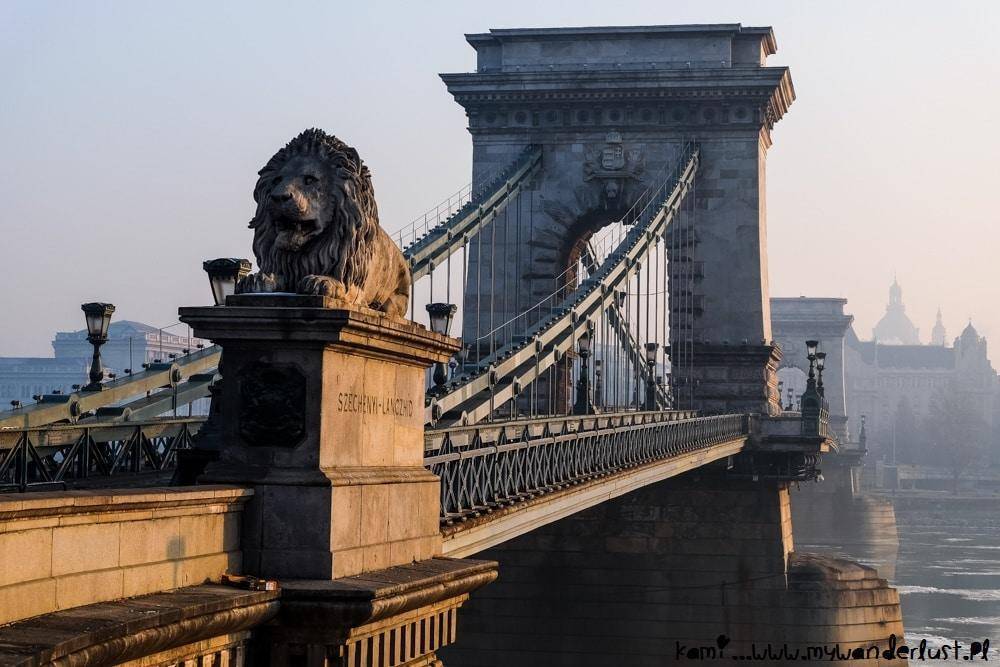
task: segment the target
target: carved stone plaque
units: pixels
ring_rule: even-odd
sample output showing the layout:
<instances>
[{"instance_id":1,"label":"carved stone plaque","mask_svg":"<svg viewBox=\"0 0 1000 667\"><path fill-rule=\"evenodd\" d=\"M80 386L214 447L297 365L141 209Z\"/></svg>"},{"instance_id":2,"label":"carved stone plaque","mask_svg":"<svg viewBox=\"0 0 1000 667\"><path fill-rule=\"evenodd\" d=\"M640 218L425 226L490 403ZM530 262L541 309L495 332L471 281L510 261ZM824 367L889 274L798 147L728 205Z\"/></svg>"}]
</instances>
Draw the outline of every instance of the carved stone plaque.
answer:
<instances>
[{"instance_id":1,"label":"carved stone plaque","mask_svg":"<svg viewBox=\"0 0 1000 667\"><path fill-rule=\"evenodd\" d=\"M239 434L246 445L257 447L267 446L291 448L297 446L305 434L306 377L294 366L264 363L256 363L243 368L239 380L240 395Z\"/></svg>"},{"instance_id":2,"label":"carved stone plaque","mask_svg":"<svg viewBox=\"0 0 1000 667\"><path fill-rule=\"evenodd\" d=\"M606 209L617 205L622 192L630 180L641 181L644 168L644 157L642 151L638 149L626 150L620 132L611 132L606 135L606 144L588 151L584 165L584 182L598 182L602 189L602 199Z\"/></svg>"}]
</instances>

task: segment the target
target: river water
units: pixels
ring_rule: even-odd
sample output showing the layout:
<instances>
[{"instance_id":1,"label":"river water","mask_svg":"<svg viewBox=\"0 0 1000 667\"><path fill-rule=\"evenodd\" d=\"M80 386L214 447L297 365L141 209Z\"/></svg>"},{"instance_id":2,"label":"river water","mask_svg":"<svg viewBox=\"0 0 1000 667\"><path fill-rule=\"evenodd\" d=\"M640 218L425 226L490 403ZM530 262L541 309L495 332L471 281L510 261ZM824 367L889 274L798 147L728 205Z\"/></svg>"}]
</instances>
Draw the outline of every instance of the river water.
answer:
<instances>
[{"instance_id":1,"label":"river water","mask_svg":"<svg viewBox=\"0 0 1000 667\"><path fill-rule=\"evenodd\" d=\"M907 644L913 646L925 638L931 647L958 641L966 648L973 641L990 640L989 662L1000 664L1000 497L979 497L959 498L930 495L911 495L892 498L897 520L898 549L889 535L883 544L829 546L804 544L796 548L841 556L875 566L900 592ZM969 660L926 661L938 665L970 665ZM922 664L914 660L911 665Z\"/></svg>"}]
</instances>

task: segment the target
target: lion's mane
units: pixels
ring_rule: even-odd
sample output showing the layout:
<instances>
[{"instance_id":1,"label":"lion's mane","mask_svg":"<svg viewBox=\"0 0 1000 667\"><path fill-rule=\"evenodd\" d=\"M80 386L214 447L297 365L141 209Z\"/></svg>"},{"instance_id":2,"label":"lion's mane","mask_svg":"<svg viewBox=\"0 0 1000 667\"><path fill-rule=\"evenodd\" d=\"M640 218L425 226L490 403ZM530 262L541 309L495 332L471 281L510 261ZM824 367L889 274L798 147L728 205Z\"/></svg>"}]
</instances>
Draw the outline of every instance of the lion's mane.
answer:
<instances>
[{"instance_id":1,"label":"lion's mane","mask_svg":"<svg viewBox=\"0 0 1000 667\"><path fill-rule=\"evenodd\" d=\"M279 150L258 173L259 177L253 195L257 206L256 213L249 226L254 230L253 249L260 270L278 277L280 290L295 291L300 280L309 275L323 275L335 278L347 285L363 286L378 230L378 213L369 171L355 150L334 136L316 128L304 131ZM278 249L275 244L276 228L266 208L275 175L290 159L300 155L317 156L328 170L335 207L334 218L316 241L294 252ZM351 183L351 193L344 188L347 183Z\"/></svg>"}]
</instances>

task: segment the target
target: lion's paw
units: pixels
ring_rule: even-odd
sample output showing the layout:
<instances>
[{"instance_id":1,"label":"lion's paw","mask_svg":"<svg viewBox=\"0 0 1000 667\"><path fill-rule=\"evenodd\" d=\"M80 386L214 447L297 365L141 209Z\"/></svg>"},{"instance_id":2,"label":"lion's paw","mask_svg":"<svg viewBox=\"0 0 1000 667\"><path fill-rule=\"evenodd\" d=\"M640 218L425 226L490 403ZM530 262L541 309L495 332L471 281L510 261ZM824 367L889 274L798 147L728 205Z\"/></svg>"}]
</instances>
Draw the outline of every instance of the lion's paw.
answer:
<instances>
[{"instance_id":1,"label":"lion's paw","mask_svg":"<svg viewBox=\"0 0 1000 667\"><path fill-rule=\"evenodd\" d=\"M298 288L299 293L306 294L315 294L330 297L336 299L345 299L347 290L343 283L327 276L317 275L307 275L300 282Z\"/></svg>"},{"instance_id":2,"label":"lion's paw","mask_svg":"<svg viewBox=\"0 0 1000 667\"><path fill-rule=\"evenodd\" d=\"M279 291L277 277L272 273L259 272L250 274L241 279L236 289L236 293L271 293Z\"/></svg>"}]
</instances>

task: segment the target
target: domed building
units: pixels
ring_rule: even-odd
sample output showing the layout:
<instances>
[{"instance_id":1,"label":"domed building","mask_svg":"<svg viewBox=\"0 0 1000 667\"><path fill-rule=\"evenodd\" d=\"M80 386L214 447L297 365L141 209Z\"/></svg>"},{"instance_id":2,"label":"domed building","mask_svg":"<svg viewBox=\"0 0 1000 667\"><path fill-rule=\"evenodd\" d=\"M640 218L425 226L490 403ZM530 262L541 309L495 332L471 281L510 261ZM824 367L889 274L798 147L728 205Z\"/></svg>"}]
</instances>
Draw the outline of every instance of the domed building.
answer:
<instances>
[{"instance_id":1,"label":"domed building","mask_svg":"<svg viewBox=\"0 0 1000 667\"><path fill-rule=\"evenodd\" d=\"M912 322L906 314L902 298L902 290L895 278L889 290L889 302L886 308L886 312L873 329L873 339L883 344L890 345L920 345L919 330Z\"/></svg>"},{"instance_id":2,"label":"domed building","mask_svg":"<svg viewBox=\"0 0 1000 667\"><path fill-rule=\"evenodd\" d=\"M933 414L959 405L958 419L977 424L985 436L986 454L995 465L1000 465L1000 379L989 358L987 342L970 322L956 339L949 341L939 308L929 344L920 344L918 329L906 314L900 285L895 279L889 290L889 303L870 340L861 340L852 325L853 316L845 312L846 298L771 298L773 332L784 353L778 377L782 385L782 405L789 411L797 408L796 398L804 391L806 379L804 340L816 339L827 354L826 397L830 405L831 428L843 442L852 442L860 433L864 417L867 445L874 454L868 461L895 459L902 463L938 465L947 454L924 433Z\"/></svg>"},{"instance_id":3,"label":"domed building","mask_svg":"<svg viewBox=\"0 0 1000 667\"><path fill-rule=\"evenodd\" d=\"M986 339L980 336L971 321L950 346L939 308L929 344L920 344L917 328L906 315L900 285L894 280L885 314L873 330L873 340L863 342L850 331L845 339L845 371L848 419L855 430L863 414L866 418L870 444L888 451L894 439L899 445L900 431L911 425L915 430L931 415L935 405L948 400L957 401L993 433L992 461L1000 463L1000 380L989 359ZM897 447L903 450L908 443Z\"/></svg>"}]
</instances>

